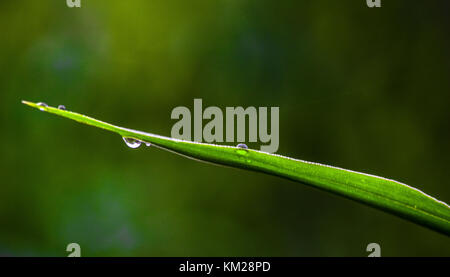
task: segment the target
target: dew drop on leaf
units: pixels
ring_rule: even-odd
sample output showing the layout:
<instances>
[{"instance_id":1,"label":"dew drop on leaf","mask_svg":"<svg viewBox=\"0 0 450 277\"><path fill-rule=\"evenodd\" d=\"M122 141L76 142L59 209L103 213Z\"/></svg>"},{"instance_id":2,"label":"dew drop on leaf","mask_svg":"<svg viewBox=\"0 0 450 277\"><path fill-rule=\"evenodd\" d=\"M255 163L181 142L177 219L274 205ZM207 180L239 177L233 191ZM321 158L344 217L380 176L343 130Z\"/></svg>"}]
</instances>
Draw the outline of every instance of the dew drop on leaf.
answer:
<instances>
[{"instance_id":1,"label":"dew drop on leaf","mask_svg":"<svg viewBox=\"0 0 450 277\"><path fill-rule=\"evenodd\" d=\"M44 107L48 107L48 105L47 104L43 102L40 102L36 104L39 106ZM39 108L39 110L44 111L46 110L43 108Z\"/></svg>"},{"instance_id":2,"label":"dew drop on leaf","mask_svg":"<svg viewBox=\"0 0 450 277\"><path fill-rule=\"evenodd\" d=\"M243 143L239 144L236 146L239 148L245 149L248 149L248 146L245 144L241 144Z\"/></svg>"},{"instance_id":3,"label":"dew drop on leaf","mask_svg":"<svg viewBox=\"0 0 450 277\"><path fill-rule=\"evenodd\" d=\"M123 137L123 139L127 146L134 149L139 147L141 145L141 141L131 138L125 137Z\"/></svg>"},{"instance_id":4,"label":"dew drop on leaf","mask_svg":"<svg viewBox=\"0 0 450 277\"><path fill-rule=\"evenodd\" d=\"M248 154L248 146L246 144L242 144L242 143L236 146L237 148L236 153L243 156L247 156Z\"/></svg>"},{"instance_id":5,"label":"dew drop on leaf","mask_svg":"<svg viewBox=\"0 0 450 277\"><path fill-rule=\"evenodd\" d=\"M60 105L59 104L58 109L62 110L66 110L66 107L64 105Z\"/></svg>"}]
</instances>

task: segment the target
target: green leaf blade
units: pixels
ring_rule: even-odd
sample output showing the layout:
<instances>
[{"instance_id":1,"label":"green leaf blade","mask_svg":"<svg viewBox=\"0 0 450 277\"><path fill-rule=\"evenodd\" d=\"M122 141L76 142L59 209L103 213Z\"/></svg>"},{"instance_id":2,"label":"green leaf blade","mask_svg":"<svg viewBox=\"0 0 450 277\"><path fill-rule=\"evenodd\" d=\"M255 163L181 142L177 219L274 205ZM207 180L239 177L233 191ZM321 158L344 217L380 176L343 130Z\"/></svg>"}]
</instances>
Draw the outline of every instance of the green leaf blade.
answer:
<instances>
[{"instance_id":1,"label":"green leaf blade","mask_svg":"<svg viewBox=\"0 0 450 277\"><path fill-rule=\"evenodd\" d=\"M321 189L374 207L396 215L410 221L450 236L450 207L445 203L434 198L415 188L399 182L381 177L316 163L299 160L279 155L248 149L187 141L180 140L125 128L117 126L77 113L52 107L44 107L32 102L22 101L26 105L85 124L107 130L118 134L123 137L133 138L181 155L206 162L265 173L285 178Z\"/></svg>"}]
</instances>

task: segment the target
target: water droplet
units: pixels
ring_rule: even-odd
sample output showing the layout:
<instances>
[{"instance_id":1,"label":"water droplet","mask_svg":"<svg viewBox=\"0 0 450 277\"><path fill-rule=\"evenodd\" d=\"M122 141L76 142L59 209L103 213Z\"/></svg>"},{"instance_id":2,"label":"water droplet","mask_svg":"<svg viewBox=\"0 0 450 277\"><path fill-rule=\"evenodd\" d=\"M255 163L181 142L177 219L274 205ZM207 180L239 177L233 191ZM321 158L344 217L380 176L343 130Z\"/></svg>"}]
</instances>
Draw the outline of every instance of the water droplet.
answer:
<instances>
[{"instance_id":1,"label":"water droplet","mask_svg":"<svg viewBox=\"0 0 450 277\"><path fill-rule=\"evenodd\" d=\"M147 147L151 146L151 143L147 142L143 142L145 143Z\"/></svg>"},{"instance_id":2,"label":"water droplet","mask_svg":"<svg viewBox=\"0 0 450 277\"><path fill-rule=\"evenodd\" d=\"M239 144L238 143L237 148L248 149L248 146L245 144L241 144L243 143Z\"/></svg>"},{"instance_id":3,"label":"water droplet","mask_svg":"<svg viewBox=\"0 0 450 277\"><path fill-rule=\"evenodd\" d=\"M132 138L124 137L123 138L123 139L128 147L132 148L134 149L139 147L140 146L142 142L138 140Z\"/></svg>"},{"instance_id":4,"label":"water droplet","mask_svg":"<svg viewBox=\"0 0 450 277\"><path fill-rule=\"evenodd\" d=\"M40 102L36 104L39 106L44 107L48 107L48 105L47 104L43 102ZM46 110L43 108L39 108L39 110L44 111Z\"/></svg>"},{"instance_id":5,"label":"water droplet","mask_svg":"<svg viewBox=\"0 0 450 277\"><path fill-rule=\"evenodd\" d=\"M66 107L64 105L60 105L59 104L58 109L62 110L66 110Z\"/></svg>"}]
</instances>

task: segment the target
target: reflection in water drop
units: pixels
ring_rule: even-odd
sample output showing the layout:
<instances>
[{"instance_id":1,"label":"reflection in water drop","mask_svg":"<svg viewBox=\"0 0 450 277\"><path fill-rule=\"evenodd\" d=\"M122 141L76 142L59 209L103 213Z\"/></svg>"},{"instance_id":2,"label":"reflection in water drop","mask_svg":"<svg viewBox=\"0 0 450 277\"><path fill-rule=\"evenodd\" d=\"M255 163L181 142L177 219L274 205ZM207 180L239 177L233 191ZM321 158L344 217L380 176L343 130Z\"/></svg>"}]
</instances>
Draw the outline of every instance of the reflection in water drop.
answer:
<instances>
[{"instance_id":1,"label":"reflection in water drop","mask_svg":"<svg viewBox=\"0 0 450 277\"><path fill-rule=\"evenodd\" d=\"M128 147L133 148L133 149L137 148L141 145L141 141L131 138L123 137L123 139Z\"/></svg>"},{"instance_id":2,"label":"reflection in water drop","mask_svg":"<svg viewBox=\"0 0 450 277\"><path fill-rule=\"evenodd\" d=\"M238 144L237 147L239 148L248 149L248 146L245 144Z\"/></svg>"},{"instance_id":3,"label":"reflection in water drop","mask_svg":"<svg viewBox=\"0 0 450 277\"><path fill-rule=\"evenodd\" d=\"M62 110L66 110L66 107L64 105L60 105L59 104L58 109Z\"/></svg>"},{"instance_id":4,"label":"reflection in water drop","mask_svg":"<svg viewBox=\"0 0 450 277\"><path fill-rule=\"evenodd\" d=\"M44 107L48 107L48 105L47 104L43 102L40 102L36 104L39 106ZM42 111L45 111L45 109L43 108L38 108Z\"/></svg>"},{"instance_id":5,"label":"reflection in water drop","mask_svg":"<svg viewBox=\"0 0 450 277\"><path fill-rule=\"evenodd\" d=\"M239 149L235 151L237 152L236 153L242 156L248 156L248 146L246 144L242 144L242 143L235 146Z\"/></svg>"}]
</instances>

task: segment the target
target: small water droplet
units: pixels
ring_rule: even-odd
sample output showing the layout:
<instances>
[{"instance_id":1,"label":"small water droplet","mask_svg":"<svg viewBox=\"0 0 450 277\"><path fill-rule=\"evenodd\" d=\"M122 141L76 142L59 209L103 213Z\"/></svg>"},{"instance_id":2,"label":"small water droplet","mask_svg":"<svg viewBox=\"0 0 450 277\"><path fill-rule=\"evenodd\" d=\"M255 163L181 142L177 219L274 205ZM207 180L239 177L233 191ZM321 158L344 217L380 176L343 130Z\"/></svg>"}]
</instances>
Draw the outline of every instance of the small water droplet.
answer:
<instances>
[{"instance_id":1,"label":"small water droplet","mask_svg":"<svg viewBox=\"0 0 450 277\"><path fill-rule=\"evenodd\" d=\"M123 139L127 146L134 149L139 147L141 145L141 141L131 138L125 137L123 137Z\"/></svg>"},{"instance_id":2,"label":"small water droplet","mask_svg":"<svg viewBox=\"0 0 450 277\"><path fill-rule=\"evenodd\" d=\"M239 144L238 143L237 148L248 149L248 146L245 144L241 144L243 143Z\"/></svg>"},{"instance_id":3,"label":"small water droplet","mask_svg":"<svg viewBox=\"0 0 450 277\"><path fill-rule=\"evenodd\" d=\"M148 148L149 147L151 146L151 143L148 142L144 142Z\"/></svg>"},{"instance_id":4,"label":"small water droplet","mask_svg":"<svg viewBox=\"0 0 450 277\"><path fill-rule=\"evenodd\" d=\"M47 104L43 102L40 102L36 104L39 106L44 107L48 107L48 105ZM44 111L46 110L43 108L39 108L39 110Z\"/></svg>"},{"instance_id":5,"label":"small water droplet","mask_svg":"<svg viewBox=\"0 0 450 277\"><path fill-rule=\"evenodd\" d=\"M64 105L60 105L59 104L58 109L62 110L66 110L66 107Z\"/></svg>"}]
</instances>

